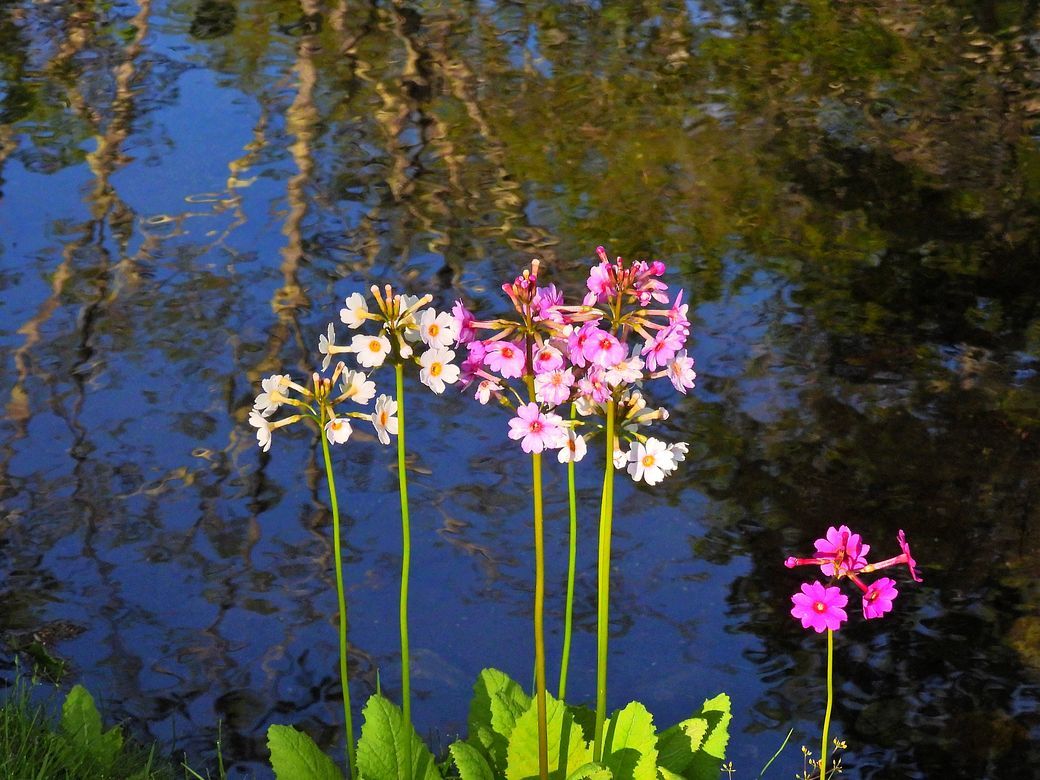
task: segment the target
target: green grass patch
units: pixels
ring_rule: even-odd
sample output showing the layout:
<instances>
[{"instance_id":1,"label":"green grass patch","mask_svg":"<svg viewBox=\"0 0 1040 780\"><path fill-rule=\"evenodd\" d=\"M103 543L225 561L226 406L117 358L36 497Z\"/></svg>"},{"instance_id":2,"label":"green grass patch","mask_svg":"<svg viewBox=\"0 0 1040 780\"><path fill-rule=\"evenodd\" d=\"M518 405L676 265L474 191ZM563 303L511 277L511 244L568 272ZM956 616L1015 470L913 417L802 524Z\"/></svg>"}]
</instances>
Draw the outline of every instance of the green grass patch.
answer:
<instances>
[{"instance_id":1,"label":"green grass patch","mask_svg":"<svg viewBox=\"0 0 1040 780\"><path fill-rule=\"evenodd\" d=\"M156 755L156 751L125 740L121 726L105 728L92 696L83 686L76 685L65 698L58 715L57 700L58 690L38 681L18 677L13 684L0 689L0 778L17 778L24 780L152 780L208 779L210 774L200 775L185 764L177 765ZM217 777L224 778L221 770Z\"/></svg>"}]
</instances>

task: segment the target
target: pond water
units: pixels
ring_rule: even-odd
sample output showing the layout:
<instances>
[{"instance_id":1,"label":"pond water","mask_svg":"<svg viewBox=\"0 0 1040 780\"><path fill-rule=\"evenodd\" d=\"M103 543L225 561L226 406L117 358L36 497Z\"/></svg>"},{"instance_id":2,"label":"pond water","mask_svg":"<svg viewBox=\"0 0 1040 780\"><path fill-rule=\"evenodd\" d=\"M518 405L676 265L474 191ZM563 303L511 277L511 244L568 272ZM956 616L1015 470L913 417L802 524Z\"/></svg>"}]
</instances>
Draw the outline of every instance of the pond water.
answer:
<instances>
[{"instance_id":1,"label":"pond water","mask_svg":"<svg viewBox=\"0 0 1040 780\"><path fill-rule=\"evenodd\" d=\"M790 595L804 578L781 565L833 524L848 523L885 555L905 528L925 576L883 621L854 621L837 635L835 733L847 740L846 776L857 778L1032 778L1040 756L1040 16L1037 2L699 2L335 2L272 0L73 3L0 0L0 542L0 671L10 679L17 650L39 642L100 698L109 718L131 718L138 737L210 761L220 722L233 777L264 776L266 726L292 722L333 752L341 745L330 518L314 433L295 426L262 455L246 420L261 377L279 370L309 374L320 334L350 293L383 281L491 313L505 310L496 286L535 256L558 284L577 289L599 243L615 255L663 259L689 299L699 388L658 398L673 410L663 435L692 444L684 470L653 490L618 480L610 706L640 698L664 727L723 689L735 701L730 754L740 778L754 777L792 726L796 735L769 775L788 778L801 768L800 744L815 746L822 716L824 643L789 617ZM455 393L436 398L414 387L410 436L414 542L412 610L414 721L440 749L463 730L471 684L484 665L530 680L532 565L526 456L506 439L504 417ZM396 695L399 540L394 454L358 437L336 457L346 508L346 559L355 704L380 685ZM594 699L596 458L578 471L582 506L572 698ZM547 468L549 681L555 678L561 644L566 535L565 474Z\"/></svg>"}]
</instances>

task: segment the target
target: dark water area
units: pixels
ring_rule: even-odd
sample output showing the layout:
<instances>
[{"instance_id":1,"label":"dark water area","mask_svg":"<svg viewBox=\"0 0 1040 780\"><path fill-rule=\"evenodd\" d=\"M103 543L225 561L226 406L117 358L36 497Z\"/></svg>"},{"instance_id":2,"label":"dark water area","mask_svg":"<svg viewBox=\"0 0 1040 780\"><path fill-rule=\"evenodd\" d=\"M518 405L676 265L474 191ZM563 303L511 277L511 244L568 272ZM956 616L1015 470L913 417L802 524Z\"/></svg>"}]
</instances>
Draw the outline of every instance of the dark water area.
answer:
<instances>
[{"instance_id":1,"label":"dark water area","mask_svg":"<svg viewBox=\"0 0 1040 780\"><path fill-rule=\"evenodd\" d=\"M330 510L314 433L299 426L278 432L270 454L261 454L246 420L261 377L283 370L306 377L316 360L318 337L348 294L388 280L408 293L432 292L441 309L459 297L485 314L505 311L498 285L535 256L558 284L577 290L599 243L624 256L662 259L689 299L699 386L689 396L659 395L672 412L662 436L692 445L683 470L654 489L617 480L610 706L640 698L663 728L721 690L735 701L730 753L740 778L754 777L792 726L796 735L767 777L792 777L818 739L824 699L824 641L789 617L790 595L805 577L782 566L831 526L846 522L887 555L905 528L925 578L917 587L903 580L895 611L880 621L853 620L837 636L835 725L847 745L848 778L1033 778L1040 754L1040 12L1029 2L372 2L0 2L0 675L13 678L17 650L38 641L98 696L109 718L130 718L138 737L210 761L219 723L233 777L265 776L265 728L275 722L306 728L332 754L341 746ZM414 384L409 434L414 550L411 630L416 727L439 748L463 731L472 681L489 664L530 680L532 574L527 457L506 438L506 419L458 394L433 397ZM397 695L397 576L400 554L394 455L358 434L336 457L346 514L346 560L355 704L377 687ZM596 457L577 470L583 502L571 699L594 699ZM555 680L561 643L567 532L565 473L547 463L549 681Z\"/></svg>"}]
</instances>

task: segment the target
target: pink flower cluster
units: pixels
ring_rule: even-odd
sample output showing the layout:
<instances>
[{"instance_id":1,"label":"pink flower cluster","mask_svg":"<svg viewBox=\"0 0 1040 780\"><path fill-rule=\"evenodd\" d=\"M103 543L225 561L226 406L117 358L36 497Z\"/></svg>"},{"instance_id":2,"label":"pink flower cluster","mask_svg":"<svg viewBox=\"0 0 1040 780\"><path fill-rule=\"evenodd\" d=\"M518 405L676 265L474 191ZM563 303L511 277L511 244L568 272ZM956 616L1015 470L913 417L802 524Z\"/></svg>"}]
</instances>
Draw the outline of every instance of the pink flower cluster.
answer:
<instances>
[{"instance_id":1,"label":"pink flower cluster","mask_svg":"<svg viewBox=\"0 0 1040 780\"><path fill-rule=\"evenodd\" d=\"M475 383L475 398L484 405L494 398L517 410L510 424L510 437L519 440L525 453L559 449L561 462L580 459L585 452L584 441L575 446L575 424L554 413L558 407L574 402L581 416L602 415L607 403L617 404L618 440L625 438L637 443L628 453L615 453L615 463L651 484L672 471L685 455L685 445L654 446L648 456L649 439L636 428L667 417L667 410L647 410L640 388L645 379L667 377L681 394L694 387L693 359L683 349L691 331L681 289L670 303L667 286L659 279L667 271L663 262L609 260L603 247L597 249L599 262L591 268L581 304L566 304L563 293L553 284L539 285L539 261L501 288L510 299L519 318L479 320L458 300L453 308L458 344L465 346L467 354L461 366L461 379L467 385ZM526 387L519 392L509 386L509 380L521 380Z\"/></svg>"},{"instance_id":2,"label":"pink flower cluster","mask_svg":"<svg viewBox=\"0 0 1040 780\"><path fill-rule=\"evenodd\" d=\"M905 564L914 582L921 581L904 532L900 530L896 536L902 553L875 564L868 563L866 556L871 547L863 543L861 536L844 525L837 528L831 526L824 537L815 541L816 555L810 558L788 557L784 564L788 568L804 565L819 565L823 574L831 578L831 583L847 578L861 590L863 615L867 619L878 618L892 610L894 600L898 594L895 581L888 577L882 577L868 584L863 581L862 575L895 565ZM849 598L836 586L815 581L801 585L801 592L792 596L792 616L801 621L804 628L811 628L820 633L826 630L837 630L848 617L844 609Z\"/></svg>"}]
</instances>

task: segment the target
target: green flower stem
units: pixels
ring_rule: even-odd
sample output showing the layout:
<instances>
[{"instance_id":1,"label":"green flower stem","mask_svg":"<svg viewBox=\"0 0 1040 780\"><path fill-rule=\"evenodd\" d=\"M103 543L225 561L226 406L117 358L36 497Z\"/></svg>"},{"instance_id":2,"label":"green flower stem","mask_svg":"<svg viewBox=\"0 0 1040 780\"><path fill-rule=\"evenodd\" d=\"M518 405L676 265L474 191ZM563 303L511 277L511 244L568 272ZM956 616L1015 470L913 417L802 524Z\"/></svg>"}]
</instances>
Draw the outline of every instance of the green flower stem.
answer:
<instances>
[{"instance_id":1,"label":"green flower stem","mask_svg":"<svg viewBox=\"0 0 1040 780\"><path fill-rule=\"evenodd\" d=\"M599 530L598 575L597 661L596 710L594 749L594 760L601 761L604 723L606 715L607 661L609 626L609 598L614 468L613 461L614 443L615 405L612 399L607 405L607 413L605 427L605 454L606 458L601 505Z\"/></svg>"},{"instance_id":2,"label":"green flower stem","mask_svg":"<svg viewBox=\"0 0 1040 780\"><path fill-rule=\"evenodd\" d=\"M539 780L548 780L548 741L546 707L546 667L544 625L545 579L544 531L541 468L541 454L532 452L532 481L534 508L535 564L534 634L535 652L535 688L538 725L539 759ZM526 380L531 400L534 400L533 376L527 375Z\"/></svg>"},{"instance_id":3,"label":"green flower stem","mask_svg":"<svg viewBox=\"0 0 1040 780\"><path fill-rule=\"evenodd\" d=\"M339 617L339 662L346 734L346 755L351 778L357 778L354 736L351 711L347 655L347 618L343 576L340 521L336 491L328 441L324 428L327 418L326 409L323 404L320 413L318 434L322 445L333 520L334 551Z\"/></svg>"},{"instance_id":4,"label":"green flower stem","mask_svg":"<svg viewBox=\"0 0 1040 780\"><path fill-rule=\"evenodd\" d=\"M833 630L827 629L827 702L823 727L820 760L820 780L824 780L826 776L827 766L829 762L828 739L828 734L832 709L833 699Z\"/></svg>"},{"instance_id":5,"label":"green flower stem","mask_svg":"<svg viewBox=\"0 0 1040 780\"><path fill-rule=\"evenodd\" d=\"M567 677L571 645L577 545L577 514L575 476L575 466L574 461L570 460L567 465L569 510L569 551L564 636L563 650L562 654L558 696L559 700L565 701ZM576 407L572 403L571 410L571 420L576 419Z\"/></svg>"},{"instance_id":6,"label":"green flower stem","mask_svg":"<svg viewBox=\"0 0 1040 780\"><path fill-rule=\"evenodd\" d=\"M409 778L412 771L411 748L410 667L408 628L408 596L411 556L409 507L405 456L406 452L405 435L405 413L403 367L399 362L395 367L396 379L398 430L397 442L399 487L402 529L402 558L399 611L400 633L402 704L405 737L404 742L405 749L404 764Z\"/></svg>"}]
</instances>

